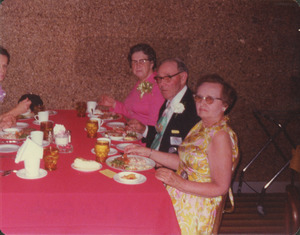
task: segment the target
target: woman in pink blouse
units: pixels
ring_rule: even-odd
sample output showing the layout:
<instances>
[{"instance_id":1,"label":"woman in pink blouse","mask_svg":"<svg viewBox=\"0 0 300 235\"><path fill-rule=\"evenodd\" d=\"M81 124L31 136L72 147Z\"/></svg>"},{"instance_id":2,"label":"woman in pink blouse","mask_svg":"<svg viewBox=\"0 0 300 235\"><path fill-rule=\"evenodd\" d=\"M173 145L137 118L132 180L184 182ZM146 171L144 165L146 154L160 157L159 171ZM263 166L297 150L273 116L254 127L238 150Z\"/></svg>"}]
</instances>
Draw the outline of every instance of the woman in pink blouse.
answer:
<instances>
[{"instance_id":1,"label":"woman in pink blouse","mask_svg":"<svg viewBox=\"0 0 300 235\"><path fill-rule=\"evenodd\" d=\"M138 44L130 48L128 60L133 73L139 80L135 85L127 97L124 102L116 101L113 97L106 95L102 95L99 100L98 104L105 106L110 107L112 111L122 114L129 119L135 119L141 122L146 125L155 126L158 116L160 108L164 101L157 84L154 79L156 74L154 71L156 67L156 54L152 47L147 44Z\"/></svg>"}]
</instances>

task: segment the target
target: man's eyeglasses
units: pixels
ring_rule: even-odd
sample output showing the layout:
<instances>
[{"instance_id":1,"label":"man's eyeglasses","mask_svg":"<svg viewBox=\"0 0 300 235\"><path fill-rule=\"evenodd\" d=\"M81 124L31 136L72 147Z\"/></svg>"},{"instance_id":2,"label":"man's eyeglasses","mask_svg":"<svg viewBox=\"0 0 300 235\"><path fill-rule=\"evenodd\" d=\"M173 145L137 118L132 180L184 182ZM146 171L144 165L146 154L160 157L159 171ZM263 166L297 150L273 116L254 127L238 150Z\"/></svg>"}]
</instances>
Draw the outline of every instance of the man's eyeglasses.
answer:
<instances>
[{"instance_id":1,"label":"man's eyeglasses","mask_svg":"<svg viewBox=\"0 0 300 235\"><path fill-rule=\"evenodd\" d=\"M138 60L132 60L131 63L133 65L141 64L142 65L146 63L146 62L150 60L148 59L142 59Z\"/></svg>"},{"instance_id":2,"label":"man's eyeglasses","mask_svg":"<svg viewBox=\"0 0 300 235\"><path fill-rule=\"evenodd\" d=\"M199 103L203 101L201 100L205 100L207 104L211 104L216 100L221 100L222 102L222 99L220 98L216 98L211 96L207 96L205 97L194 94L193 97L194 95L194 99L195 103Z\"/></svg>"},{"instance_id":3,"label":"man's eyeglasses","mask_svg":"<svg viewBox=\"0 0 300 235\"><path fill-rule=\"evenodd\" d=\"M155 79L157 83L161 83L162 81L162 80L166 82L170 82L172 78L176 76L181 73L182 73L182 71L177 73L176 74L164 76L165 77L155 76L154 79Z\"/></svg>"}]
</instances>

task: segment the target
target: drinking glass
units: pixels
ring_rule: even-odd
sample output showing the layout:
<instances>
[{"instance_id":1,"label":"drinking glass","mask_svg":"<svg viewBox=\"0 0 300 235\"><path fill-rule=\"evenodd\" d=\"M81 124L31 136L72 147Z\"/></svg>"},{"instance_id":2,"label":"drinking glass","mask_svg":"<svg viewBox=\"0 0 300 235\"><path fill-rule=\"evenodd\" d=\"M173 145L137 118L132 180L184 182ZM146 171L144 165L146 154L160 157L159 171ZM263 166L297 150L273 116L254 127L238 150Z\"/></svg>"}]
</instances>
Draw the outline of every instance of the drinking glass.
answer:
<instances>
[{"instance_id":1,"label":"drinking glass","mask_svg":"<svg viewBox=\"0 0 300 235\"><path fill-rule=\"evenodd\" d=\"M86 102L85 102L79 101L81 102L77 102L76 105L77 116L80 117L85 117L86 113L87 106Z\"/></svg>"},{"instance_id":2,"label":"drinking glass","mask_svg":"<svg viewBox=\"0 0 300 235\"><path fill-rule=\"evenodd\" d=\"M51 146L44 148L44 155L43 153L44 165L45 169L49 171L52 171L57 169L57 163L59 156L59 152L58 148Z\"/></svg>"},{"instance_id":3,"label":"drinking glass","mask_svg":"<svg viewBox=\"0 0 300 235\"><path fill-rule=\"evenodd\" d=\"M110 150L110 139L106 138L98 138L94 148L96 156L96 161L102 163L104 163L106 160L108 156L108 154Z\"/></svg>"},{"instance_id":4,"label":"drinking glass","mask_svg":"<svg viewBox=\"0 0 300 235\"><path fill-rule=\"evenodd\" d=\"M89 119L86 124L87 136L89 138L96 138L97 136L98 126L98 122L97 120Z\"/></svg>"},{"instance_id":5,"label":"drinking glass","mask_svg":"<svg viewBox=\"0 0 300 235\"><path fill-rule=\"evenodd\" d=\"M53 128L54 124L53 121L44 121L40 123L40 130L44 132L44 140L48 140L51 144L52 140L53 134Z\"/></svg>"}]
</instances>

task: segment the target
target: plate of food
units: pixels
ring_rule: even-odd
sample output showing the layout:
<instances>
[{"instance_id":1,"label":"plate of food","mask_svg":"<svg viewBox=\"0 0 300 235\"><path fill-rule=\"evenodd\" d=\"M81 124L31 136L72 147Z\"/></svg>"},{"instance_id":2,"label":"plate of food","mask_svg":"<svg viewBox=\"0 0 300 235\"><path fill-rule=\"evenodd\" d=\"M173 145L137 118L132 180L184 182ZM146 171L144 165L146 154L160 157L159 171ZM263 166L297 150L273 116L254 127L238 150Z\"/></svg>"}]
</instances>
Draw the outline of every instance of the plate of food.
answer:
<instances>
[{"instance_id":1,"label":"plate of food","mask_svg":"<svg viewBox=\"0 0 300 235\"><path fill-rule=\"evenodd\" d=\"M126 124L125 126L125 123L121 122L110 122L106 124L108 127L115 128L125 128Z\"/></svg>"},{"instance_id":2,"label":"plate of food","mask_svg":"<svg viewBox=\"0 0 300 235\"><path fill-rule=\"evenodd\" d=\"M123 154L125 155L119 155L111 157L110 157L106 160L106 164L112 168L119 170L126 171L144 171L149 170L155 167L155 162L151 159L136 155L129 155Z\"/></svg>"},{"instance_id":3,"label":"plate of food","mask_svg":"<svg viewBox=\"0 0 300 235\"><path fill-rule=\"evenodd\" d=\"M138 173L132 172L121 172L119 173L114 175L114 177L113 177L116 182L124 184L128 184L132 185L141 184L145 182L146 181L146 177L143 175Z\"/></svg>"},{"instance_id":4,"label":"plate of food","mask_svg":"<svg viewBox=\"0 0 300 235\"><path fill-rule=\"evenodd\" d=\"M31 131L35 130L36 129L26 128L22 129L16 128L8 128L9 130L5 129L7 130L0 131L0 137L1 139L14 140L25 140L27 136L29 136Z\"/></svg>"},{"instance_id":5,"label":"plate of food","mask_svg":"<svg viewBox=\"0 0 300 235\"><path fill-rule=\"evenodd\" d=\"M102 114L98 114L99 118L100 118L105 121L118 120L122 118L122 116L123 115L112 112L105 112Z\"/></svg>"},{"instance_id":6,"label":"plate of food","mask_svg":"<svg viewBox=\"0 0 300 235\"><path fill-rule=\"evenodd\" d=\"M99 163L93 160L89 160L81 158L76 158L72 164L71 165L72 168L78 171L85 172L93 172L98 170L102 168L102 165Z\"/></svg>"},{"instance_id":7,"label":"plate of food","mask_svg":"<svg viewBox=\"0 0 300 235\"><path fill-rule=\"evenodd\" d=\"M17 120L24 120L34 118L34 113L32 112L28 112L21 114L17 116Z\"/></svg>"},{"instance_id":8,"label":"plate of food","mask_svg":"<svg viewBox=\"0 0 300 235\"><path fill-rule=\"evenodd\" d=\"M118 144L116 145L117 149L123 152L126 146L133 144L131 143L120 143L122 144Z\"/></svg>"},{"instance_id":9,"label":"plate of food","mask_svg":"<svg viewBox=\"0 0 300 235\"><path fill-rule=\"evenodd\" d=\"M142 135L138 133L130 131L123 131L112 129L114 130L110 130L103 132L102 136L109 138L114 141L131 142L137 141L142 139Z\"/></svg>"}]
</instances>

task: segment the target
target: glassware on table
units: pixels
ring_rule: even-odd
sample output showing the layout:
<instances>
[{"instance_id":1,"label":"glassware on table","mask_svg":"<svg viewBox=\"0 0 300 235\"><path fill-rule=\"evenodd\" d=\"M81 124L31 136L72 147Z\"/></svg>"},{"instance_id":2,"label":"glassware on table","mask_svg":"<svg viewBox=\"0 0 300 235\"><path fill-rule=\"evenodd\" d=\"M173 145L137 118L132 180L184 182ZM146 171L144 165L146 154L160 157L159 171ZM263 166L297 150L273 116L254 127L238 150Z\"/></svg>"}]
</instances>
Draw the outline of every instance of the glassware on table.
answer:
<instances>
[{"instance_id":1,"label":"glassware on table","mask_svg":"<svg viewBox=\"0 0 300 235\"><path fill-rule=\"evenodd\" d=\"M54 122L52 121L44 121L40 123L40 130L44 132L44 140L46 140L50 142L50 143L52 142L53 132Z\"/></svg>"},{"instance_id":2,"label":"glassware on table","mask_svg":"<svg viewBox=\"0 0 300 235\"><path fill-rule=\"evenodd\" d=\"M86 116L86 112L87 106L86 102L79 101L81 102L77 102L76 105L77 116L80 117L84 117Z\"/></svg>"},{"instance_id":3,"label":"glassware on table","mask_svg":"<svg viewBox=\"0 0 300 235\"><path fill-rule=\"evenodd\" d=\"M73 152L73 145L71 143L71 132L70 130L66 130L66 132L62 134L59 134L54 136L55 142L56 145L59 150L60 153L69 153Z\"/></svg>"},{"instance_id":4,"label":"glassware on table","mask_svg":"<svg viewBox=\"0 0 300 235\"><path fill-rule=\"evenodd\" d=\"M108 154L110 150L110 146L111 140L108 138L98 138L97 140L94 148L96 156L96 160L97 162L104 163L106 160L108 156Z\"/></svg>"},{"instance_id":5,"label":"glassware on table","mask_svg":"<svg viewBox=\"0 0 300 235\"><path fill-rule=\"evenodd\" d=\"M57 162L59 158L59 149L56 147L50 146L45 148L44 147L44 152L43 156L44 164L45 169L49 171L52 171L57 169Z\"/></svg>"},{"instance_id":6,"label":"glassware on table","mask_svg":"<svg viewBox=\"0 0 300 235\"><path fill-rule=\"evenodd\" d=\"M98 125L98 121L97 120L89 119L86 124L87 136L89 138L97 138Z\"/></svg>"}]
</instances>

